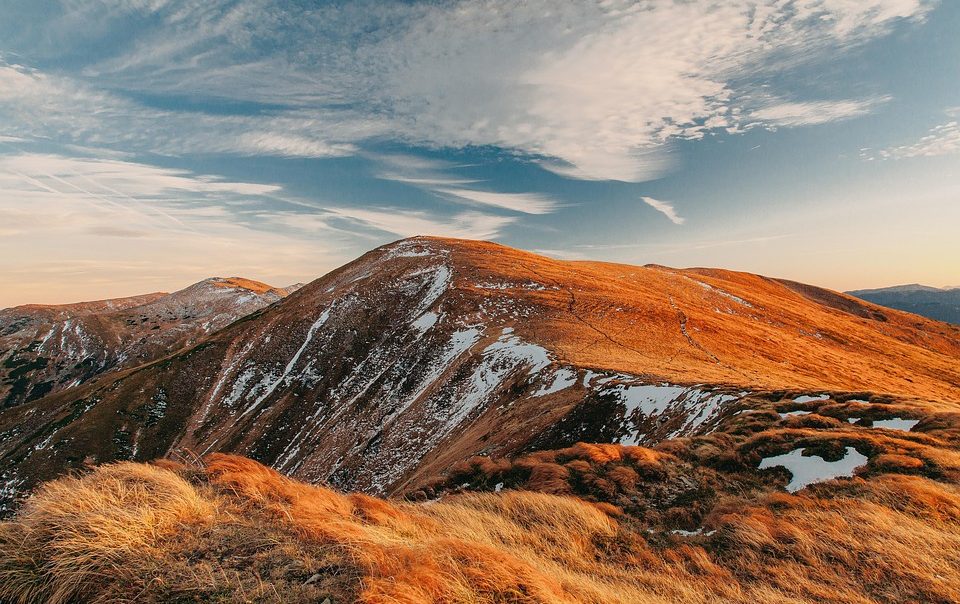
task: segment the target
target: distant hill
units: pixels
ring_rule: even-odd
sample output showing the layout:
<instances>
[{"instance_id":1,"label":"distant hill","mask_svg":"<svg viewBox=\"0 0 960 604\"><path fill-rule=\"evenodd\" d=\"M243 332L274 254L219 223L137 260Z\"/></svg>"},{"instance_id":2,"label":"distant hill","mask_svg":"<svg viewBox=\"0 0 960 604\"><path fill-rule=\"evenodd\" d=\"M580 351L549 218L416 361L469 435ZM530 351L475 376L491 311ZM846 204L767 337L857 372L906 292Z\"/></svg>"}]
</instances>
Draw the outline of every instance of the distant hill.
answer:
<instances>
[{"instance_id":1,"label":"distant hill","mask_svg":"<svg viewBox=\"0 0 960 604\"><path fill-rule=\"evenodd\" d=\"M849 291L848 294L875 304L909 312L933 319L956 324L960 324L960 287L952 288L938 288L916 284L910 284L885 288Z\"/></svg>"},{"instance_id":2,"label":"distant hill","mask_svg":"<svg viewBox=\"0 0 960 604\"><path fill-rule=\"evenodd\" d=\"M194 343L200 338L285 297L299 288L300 284L278 289L249 279L213 277L170 294L160 292L125 298L59 305L26 305L0 310L0 407L10 407L79 385L104 373L137 366Z\"/></svg>"}]
</instances>

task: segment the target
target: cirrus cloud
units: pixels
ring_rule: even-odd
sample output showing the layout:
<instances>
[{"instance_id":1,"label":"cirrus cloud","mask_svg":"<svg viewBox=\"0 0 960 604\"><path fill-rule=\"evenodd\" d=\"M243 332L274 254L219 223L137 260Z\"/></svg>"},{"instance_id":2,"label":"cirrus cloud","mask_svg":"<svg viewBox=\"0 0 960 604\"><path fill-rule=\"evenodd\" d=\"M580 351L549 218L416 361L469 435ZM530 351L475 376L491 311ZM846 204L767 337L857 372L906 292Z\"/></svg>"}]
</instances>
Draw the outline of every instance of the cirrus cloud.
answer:
<instances>
[{"instance_id":1,"label":"cirrus cloud","mask_svg":"<svg viewBox=\"0 0 960 604\"><path fill-rule=\"evenodd\" d=\"M658 177L671 168L670 141L697 138L715 131L739 132L750 126L800 127L856 117L875 109L879 99L786 100L767 107L753 107L755 79L819 61L888 33L898 22L922 20L936 3L932 0L729 0L634 2L465 0L447 3L362 2L301 8L274 0L214 1L71 2L37 29L14 36L21 46L40 45L36 53L55 54L56 47L43 45L55 33L63 34L66 47L84 42L79 23L134 26L137 34L73 76L5 71L0 82L16 77L18 83L0 94L0 115L14 125L12 136L47 135L93 145L115 142L159 153L210 152L316 157L354 154L365 141L387 139L431 147L496 146L540 162L542 166L568 178L642 181ZM154 107L137 100L145 94L270 105L269 110L254 116ZM772 93L789 98L789 90Z\"/></svg>"}]
</instances>

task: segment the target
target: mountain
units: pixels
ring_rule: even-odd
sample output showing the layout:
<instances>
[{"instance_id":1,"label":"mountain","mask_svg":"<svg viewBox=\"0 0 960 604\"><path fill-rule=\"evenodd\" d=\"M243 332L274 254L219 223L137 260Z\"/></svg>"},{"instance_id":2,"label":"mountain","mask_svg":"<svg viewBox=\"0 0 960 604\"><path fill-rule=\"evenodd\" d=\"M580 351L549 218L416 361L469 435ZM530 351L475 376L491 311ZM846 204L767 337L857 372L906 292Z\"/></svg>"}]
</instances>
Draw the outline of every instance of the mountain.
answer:
<instances>
[{"instance_id":1,"label":"mountain","mask_svg":"<svg viewBox=\"0 0 960 604\"><path fill-rule=\"evenodd\" d=\"M232 278L210 278L173 293L155 293L125 298L60 305L28 305L0 310L0 401L3 407L11 407L85 382L104 373L142 364L194 343L201 337L225 326L241 317L281 299L299 287L274 288L262 283L236 277Z\"/></svg>"},{"instance_id":2,"label":"mountain","mask_svg":"<svg viewBox=\"0 0 960 604\"><path fill-rule=\"evenodd\" d=\"M379 248L276 302L160 358L0 411L0 493L8 514L20 496L33 492L0 527L0 600L14 602L446 602L541 604L729 603L862 604L960 601L960 328L800 283L726 271L557 261L487 243L417 237Z\"/></svg>"},{"instance_id":3,"label":"mountain","mask_svg":"<svg viewBox=\"0 0 960 604\"><path fill-rule=\"evenodd\" d=\"M507 457L523 452L568 447L579 441L652 445L669 438L707 433L735 412L781 400L928 400L960 403L960 328L887 309L817 287L730 271L558 261L491 243L416 237L381 247L230 325L164 357L13 407L0 414L0 488L10 499L46 479L88 463L227 452L244 454L296 478L377 494L396 494L418 490L455 464L476 455Z\"/></svg>"},{"instance_id":4,"label":"mountain","mask_svg":"<svg viewBox=\"0 0 960 604\"><path fill-rule=\"evenodd\" d=\"M884 288L850 291L849 295L883 306L917 314L928 318L955 324L960 324L960 288L938 288L914 284Z\"/></svg>"},{"instance_id":5,"label":"mountain","mask_svg":"<svg viewBox=\"0 0 960 604\"><path fill-rule=\"evenodd\" d=\"M859 290L854 290L860 294L900 293L925 292L939 292L950 288L942 288L944 289L918 284L904 284L906 285L893 286L882 288ZM847 292L852 294L854 292Z\"/></svg>"}]
</instances>

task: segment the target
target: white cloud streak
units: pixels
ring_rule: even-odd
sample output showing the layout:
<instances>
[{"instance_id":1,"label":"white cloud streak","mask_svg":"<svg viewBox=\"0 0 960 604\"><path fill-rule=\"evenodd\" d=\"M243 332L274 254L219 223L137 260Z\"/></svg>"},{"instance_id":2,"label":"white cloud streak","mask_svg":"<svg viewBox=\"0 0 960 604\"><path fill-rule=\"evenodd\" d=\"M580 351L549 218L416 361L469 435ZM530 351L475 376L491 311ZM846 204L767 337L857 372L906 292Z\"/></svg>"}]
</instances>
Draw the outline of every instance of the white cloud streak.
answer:
<instances>
[{"instance_id":1,"label":"white cloud streak","mask_svg":"<svg viewBox=\"0 0 960 604\"><path fill-rule=\"evenodd\" d=\"M545 195L529 193L501 193L468 189L438 188L434 190L440 194L473 203L528 214L545 214L555 211L558 206L557 202Z\"/></svg>"},{"instance_id":2,"label":"white cloud streak","mask_svg":"<svg viewBox=\"0 0 960 604\"><path fill-rule=\"evenodd\" d=\"M48 218L66 208L69 215L87 209L89 216L82 221L85 227L112 227L120 223L140 224L138 231L148 228L185 228L184 219L220 208L223 202L273 194L281 189L275 185L227 181L182 170L167 169L126 161L69 157L51 154L22 153L13 155L0 155L0 202L6 215L23 214L17 221L23 229L29 224L38 236L48 229L76 226L75 217L65 222ZM34 221L26 219L32 214L37 217Z\"/></svg>"},{"instance_id":3,"label":"white cloud streak","mask_svg":"<svg viewBox=\"0 0 960 604\"><path fill-rule=\"evenodd\" d=\"M869 114L875 107L888 101L890 97L879 97L874 99L858 100L794 102L785 102L767 105L750 113L750 118L771 126L795 127L817 125L849 119Z\"/></svg>"},{"instance_id":4,"label":"white cloud streak","mask_svg":"<svg viewBox=\"0 0 960 604\"><path fill-rule=\"evenodd\" d=\"M910 158L946 156L960 153L960 123L955 119L931 128L927 134L916 141L908 144L895 146L877 150L865 149L861 151L861 157L867 160L905 159Z\"/></svg>"},{"instance_id":5,"label":"white cloud streak","mask_svg":"<svg viewBox=\"0 0 960 604\"><path fill-rule=\"evenodd\" d=\"M644 195L641 200L654 209L663 214L672 222L677 225L682 225L686 219L678 215L673 205L669 202L658 200Z\"/></svg>"},{"instance_id":6,"label":"white cloud streak","mask_svg":"<svg viewBox=\"0 0 960 604\"><path fill-rule=\"evenodd\" d=\"M380 155L371 157L389 168L377 174L380 178L417 187L443 198L459 204L468 204L489 209L536 215L548 214L559 209L561 203L544 194L526 192L522 193L496 192L466 186L477 184L481 181L450 176L448 171L460 167L450 162L402 155Z\"/></svg>"},{"instance_id":7,"label":"white cloud streak","mask_svg":"<svg viewBox=\"0 0 960 604\"><path fill-rule=\"evenodd\" d=\"M492 239L499 235L502 229L515 221L513 217L498 216L471 211L466 211L447 217L440 217L426 212L388 208L367 209L363 208L330 208L336 215L368 227L404 237L410 237L420 235L431 235L470 239Z\"/></svg>"}]
</instances>

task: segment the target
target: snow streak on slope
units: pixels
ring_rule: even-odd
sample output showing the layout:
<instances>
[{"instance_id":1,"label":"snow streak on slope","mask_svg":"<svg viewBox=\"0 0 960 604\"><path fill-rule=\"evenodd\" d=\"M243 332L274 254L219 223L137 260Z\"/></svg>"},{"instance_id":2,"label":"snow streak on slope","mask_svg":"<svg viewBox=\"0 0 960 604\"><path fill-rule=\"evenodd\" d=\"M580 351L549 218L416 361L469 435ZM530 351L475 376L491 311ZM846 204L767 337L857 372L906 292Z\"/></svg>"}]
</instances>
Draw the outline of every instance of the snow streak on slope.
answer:
<instances>
[{"instance_id":1,"label":"snow streak on slope","mask_svg":"<svg viewBox=\"0 0 960 604\"><path fill-rule=\"evenodd\" d=\"M541 388L532 395L538 397L561 391L574 385L577 381L577 373L573 369L564 367L557 370L555 373L552 381L544 384Z\"/></svg>"},{"instance_id":2,"label":"snow streak on slope","mask_svg":"<svg viewBox=\"0 0 960 604\"><path fill-rule=\"evenodd\" d=\"M680 426L670 433L669 437L696 433L710 420L716 418L725 406L745 396L747 392L733 393L695 387L667 384L619 383L601 391L615 393L625 406L624 425L625 435L617 441L624 445L634 445L649 444L651 421L680 418ZM619 375L596 381L605 385L611 378L621 382L628 380L635 382L639 379L632 376Z\"/></svg>"},{"instance_id":3,"label":"snow streak on slope","mask_svg":"<svg viewBox=\"0 0 960 604\"><path fill-rule=\"evenodd\" d=\"M485 348L481 354L481 361L472 374L454 405L450 407L438 432L438 437L445 436L469 415L485 403L510 374L520 369L524 369L528 377L540 372L551 363L550 355L546 349L538 345L525 342L518 337L507 332Z\"/></svg>"},{"instance_id":4,"label":"snow streak on slope","mask_svg":"<svg viewBox=\"0 0 960 604\"><path fill-rule=\"evenodd\" d=\"M290 373L313 338L315 333L329 318L330 310L326 309L320 316L310 327L308 331L305 339L300 347L287 364L280 376L267 387L265 392L256 399L241 415L241 417L245 415L254 409L275 391L276 387L282 382L287 379Z\"/></svg>"}]
</instances>

